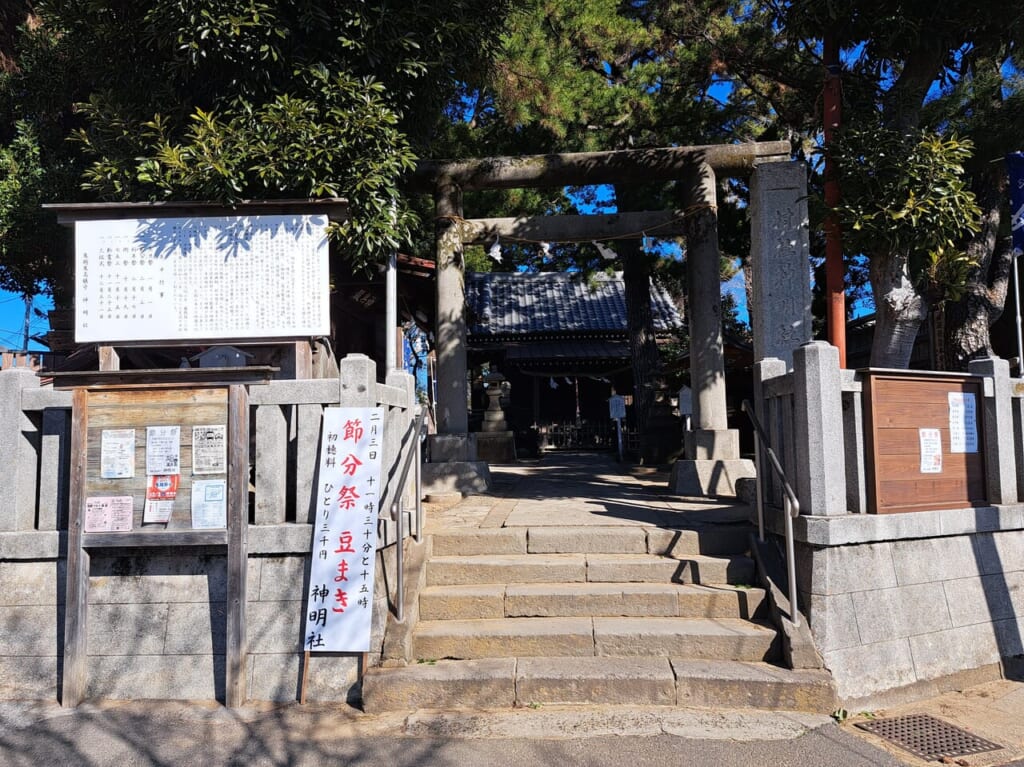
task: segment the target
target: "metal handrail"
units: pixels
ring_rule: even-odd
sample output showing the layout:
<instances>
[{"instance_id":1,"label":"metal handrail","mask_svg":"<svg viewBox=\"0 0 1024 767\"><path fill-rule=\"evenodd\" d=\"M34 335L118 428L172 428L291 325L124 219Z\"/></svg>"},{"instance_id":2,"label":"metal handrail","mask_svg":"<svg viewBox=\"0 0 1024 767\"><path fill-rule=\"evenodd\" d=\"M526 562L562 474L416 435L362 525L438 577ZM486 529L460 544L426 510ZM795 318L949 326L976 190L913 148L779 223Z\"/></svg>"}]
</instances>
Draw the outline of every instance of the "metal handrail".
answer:
<instances>
[{"instance_id":1,"label":"metal handrail","mask_svg":"<svg viewBox=\"0 0 1024 767\"><path fill-rule=\"evenodd\" d=\"M418 543L422 532L422 516L420 460L421 435L426 410L420 406L412 431L411 446L406 455L399 478L396 495L391 507L391 517L396 523L397 570L396 575L397 584L396 593L396 619L400 622L404 620L404 540L405 536L404 525L404 494L409 471L413 457L416 457L415 487L416 509L416 539Z\"/></svg>"},{"instance_id":2,"label":"metal handrail","mask_svg":"<svg viewBox=\"0 0 1024 767\"><path fill-rule=\"evenodd\" d=\"M755 430L756 501L760 542L764 542L764 506L762 486L761 459L762 446L767 455L770 465L782 483L783 489L787 568L790 608L790 618L795 627L801 625L797 601L793 526L792 519L800 515L800 504L795 492L786 477L782 466L774 452L770 446L768 436L759 422L749 400L743 400L741 408L747 415Z\"/></svg>"}]
</instances>

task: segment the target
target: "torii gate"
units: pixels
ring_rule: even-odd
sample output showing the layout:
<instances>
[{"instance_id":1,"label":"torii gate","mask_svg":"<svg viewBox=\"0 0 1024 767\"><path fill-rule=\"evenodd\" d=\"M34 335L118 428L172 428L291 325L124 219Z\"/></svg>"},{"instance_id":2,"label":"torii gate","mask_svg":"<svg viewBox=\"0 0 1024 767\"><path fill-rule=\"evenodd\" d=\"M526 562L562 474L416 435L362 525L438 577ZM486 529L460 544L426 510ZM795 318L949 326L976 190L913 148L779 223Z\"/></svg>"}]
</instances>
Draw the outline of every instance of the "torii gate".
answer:
<instances>
[{"instance_id":1,"label":"torii gate","mask_svg":"<svg viewBox=\"0 0 1024 767\"><path fill-rule=\"evenodd\" d=\"M754 473L750 461L740 461L738 432L728 429L720 303L720 284L716 186L718 177L750 177L753 291L750 312L754 337L755 361L774 356L791 363L793 349L811 339L811 325L805 166L789 160L789 142L753 143L420 162L413 185L434 194L436 219L436 322L438 434L432 438L431 460L439 465L425 474L426 481L447 479L442 489L479 490L486 481L486 465L475 464L473 441L468 431L465 299L462 246L500 237L558 243L620 238L643 231L687 237L691 382L694 393L693 431L688 435L684 458L673 469L672 487L682 495L735 494L734 479ZM686 195L683 211L623 212L610 215L555 216L467 220L462 218L462 192L470 190L644 183L673 180L684 184Z\"/></svg>"}]
</instances>

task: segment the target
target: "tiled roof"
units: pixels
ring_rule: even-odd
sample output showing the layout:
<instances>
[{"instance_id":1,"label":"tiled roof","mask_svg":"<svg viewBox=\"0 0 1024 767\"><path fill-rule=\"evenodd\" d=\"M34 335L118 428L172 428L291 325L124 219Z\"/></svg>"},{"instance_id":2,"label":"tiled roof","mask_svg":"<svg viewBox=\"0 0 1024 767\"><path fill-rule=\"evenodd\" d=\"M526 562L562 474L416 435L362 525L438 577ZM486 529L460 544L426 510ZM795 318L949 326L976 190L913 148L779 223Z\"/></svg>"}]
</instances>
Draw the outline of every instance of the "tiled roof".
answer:
<instances>
[{"instance_id":1,"label":"tiled roof","mask_svg":"<svg viewBox=\"0 0 1024 767\"><path fill-rule=\"evenodd\" d=\"M529 333L569 333L626 332L626 312L624 283L621 275L596 274L586 277L576 273L466 273L467 333L478 336L494 336ZM681 327L682 319L667 291L654 283L651 290L654 325L656 332Z\"/></svg>"},{"instance_id":2,"label":"tiled roof","mask_svg":"<svg viewBox=\"0 0 1024 767\"><path fill-rule=\"evenodd\" d=\"M549 361L606 360L628 360L630 356L628 341L590 340L567 340L565 341L536 341L528 343L510 345L506 347L506 360L511 361Z\"/></svg>"}]
</instances>

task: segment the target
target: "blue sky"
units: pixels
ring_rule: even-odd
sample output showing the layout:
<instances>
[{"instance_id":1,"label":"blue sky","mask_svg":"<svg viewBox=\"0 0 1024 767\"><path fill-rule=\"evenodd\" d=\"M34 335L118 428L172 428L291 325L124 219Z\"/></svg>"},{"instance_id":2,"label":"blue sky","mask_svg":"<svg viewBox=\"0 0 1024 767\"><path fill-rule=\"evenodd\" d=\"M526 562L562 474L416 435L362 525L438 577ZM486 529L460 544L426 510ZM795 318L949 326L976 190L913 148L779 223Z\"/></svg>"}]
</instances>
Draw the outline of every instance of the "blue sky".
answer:
<instances>
[{"instance_id":1,"label":"blue sky","mask_svg":"<svg viewBox=\"0 0 1024 767\"><path fill-rule=\"evenodd\" d=\"M18 350L22 349L24 328L25 304L21 295L0 291L0 347ZM30 322L30 335L44 334L49 328L46 318L37 317L34 312ZM33 307L45 312L52 308L52 302L49 298L37 297L33 302ZM40 344L30 341L29 350L46 350Z\"/></svg>"}]
</instances>

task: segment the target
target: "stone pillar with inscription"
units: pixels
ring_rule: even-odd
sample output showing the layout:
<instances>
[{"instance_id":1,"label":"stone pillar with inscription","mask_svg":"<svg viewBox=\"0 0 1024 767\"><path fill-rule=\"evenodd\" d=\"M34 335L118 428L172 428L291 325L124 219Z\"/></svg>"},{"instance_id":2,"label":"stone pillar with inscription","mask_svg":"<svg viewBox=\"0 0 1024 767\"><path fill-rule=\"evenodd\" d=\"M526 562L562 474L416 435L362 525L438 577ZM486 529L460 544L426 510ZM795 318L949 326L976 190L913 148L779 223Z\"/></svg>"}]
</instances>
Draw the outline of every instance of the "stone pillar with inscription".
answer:
<instances>
[{"instance_id":1,"label":"stone pillar with inscription","mask_svg":"<svg viewBox=\"0 0 1024 767\"><path fill-rule=\"evenodd\" d=\"M735 480L755 475L752 462L740 459L738 430L728 428L723 337L721 315L720 251L718 242L716 177L712 168L706 164L697 164L680 181L687 193L686 237L688 278L691 378L693 414L692 428L684 434L684 459L674 462L669 487L681 495L736 495Z\"/></svg>"},{"instance_id":2,"label":"stone pillar with inscription","mask_svg":"<svg viewBox=\"0 0 1024 767\"><path fill-rule=\"evenodd\" d=\"M750 199L752 286L750 312L754 341L754 362L771 357L783 360L790 371L793 367L793 350L812 339L806 168L802 162L771 162L757 165L750 179Z\"/></svg>"}]
</instances>

